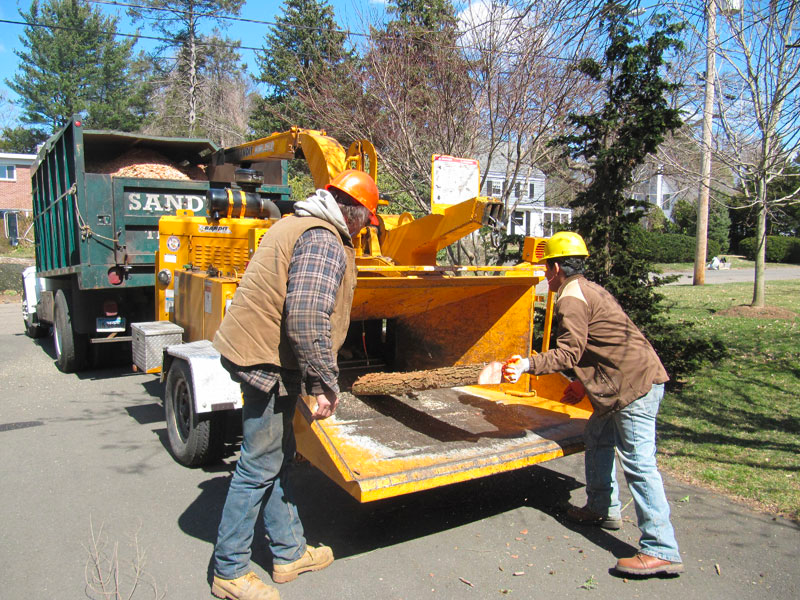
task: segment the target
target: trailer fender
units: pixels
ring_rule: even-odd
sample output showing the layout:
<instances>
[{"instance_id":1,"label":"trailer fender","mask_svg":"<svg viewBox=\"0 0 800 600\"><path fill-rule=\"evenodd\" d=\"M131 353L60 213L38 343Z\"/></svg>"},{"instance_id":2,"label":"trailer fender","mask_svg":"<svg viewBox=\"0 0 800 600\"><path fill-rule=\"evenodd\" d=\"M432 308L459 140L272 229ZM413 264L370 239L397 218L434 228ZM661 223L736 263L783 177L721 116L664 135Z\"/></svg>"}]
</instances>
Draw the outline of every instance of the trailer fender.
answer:
<instances>
[{"instance_id":1,"label":"trailer fender","mask_svg":"<svg viewBox=\"0 0 800 600\"><path fill-rule=\"evenodd\" d=\"M193 396L195 412L199 414L217 411L238 409L242 408L242 398L239 384L233 380L230 374L221 364L219 352L213 348L209 340L200 340L190 343L168 346L164 349L164 363L162 371L162 381L166 381L169 370L176 359L180 359L188 363L192 377Z\"/></svg>"}]
</instances>

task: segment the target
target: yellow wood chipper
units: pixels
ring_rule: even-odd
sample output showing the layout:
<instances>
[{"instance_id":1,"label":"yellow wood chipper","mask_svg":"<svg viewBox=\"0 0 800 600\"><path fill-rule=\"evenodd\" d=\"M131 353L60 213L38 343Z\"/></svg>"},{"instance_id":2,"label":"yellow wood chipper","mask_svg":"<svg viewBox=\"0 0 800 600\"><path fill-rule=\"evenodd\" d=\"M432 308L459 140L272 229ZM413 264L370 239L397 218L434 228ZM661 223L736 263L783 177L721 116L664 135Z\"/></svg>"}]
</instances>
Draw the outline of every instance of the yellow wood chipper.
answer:
<instances>
[{"instance_id":1,"label":"yellow wood chipper","mask_svg":"<svg viewBox=\"0 0 800 600\"><path fill-rule=\"evenodd\" d=\"M341 394L336 414L325 420L312 421L307 407L300 401L294 420L298 452L359 501L366 502L529 466L581 450L583 428L592 410L586 399L575 407L558 402L569 380L559 374L537 377L524 375L517 384L471 385L378 396L353 396L349 386L360 375L372 372L403 372L483 363L529 352L534 336L535 287L544 275L536 257L542 255L544 239L526 238L522 263L515 266L439 266L436 252L500 217L501 203L478 195L444 205L437 191L432 214L416 219L411 214L379 215L380 225L367 227L354 239L358 276L348 337L339 355ZM182 343L164 346L161 378L165 383L165 411L171 449L178 462L193 467L219 458L226 442L226 417L242 405L240 390L220 364L219 356L210 343L252 254L269 226L292 208L271 202L258 193L258 171L269 161L305 157L317 188L346 168L362 169L376 178L377 158L371 143L361 140L347 150L323 132L295 129L222 151L214 158L218 169L238 169L238 184L209 191L207 218L184 211L160 219L156 293L157 317L165 326L182 327ZM439 173L438 191L451 187L446 170Z\"/></svg>"}]
</instances>

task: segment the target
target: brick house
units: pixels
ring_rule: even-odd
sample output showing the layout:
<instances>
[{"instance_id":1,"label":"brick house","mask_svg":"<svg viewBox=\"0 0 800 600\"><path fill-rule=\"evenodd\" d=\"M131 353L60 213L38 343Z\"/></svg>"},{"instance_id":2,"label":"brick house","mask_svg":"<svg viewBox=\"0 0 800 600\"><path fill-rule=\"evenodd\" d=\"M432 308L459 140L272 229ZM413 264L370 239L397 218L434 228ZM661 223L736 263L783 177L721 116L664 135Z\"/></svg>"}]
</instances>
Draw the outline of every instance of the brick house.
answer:
<instances>
[{"instance_id":1,"label":"brick house","mask_svg":"<svg viewBox=\"0 0 800 600\"><path fill-rule=\"evenodd\" d=\"M17 238L23 232L18 232L17 216L30 217L32 210L31 175L31 168L36 156L32 154L0 153L0 218L2 218L2 231L3 237L9 238L13 244L17 244Z\"/></svg>"},{"instance_id":2,"label":"brick house","mask_svg":"<svg viewBox=\"0 0 800 600\"><path fill-rule=\"evenodd\" d=\"M31 182L31 167L37 155L29 154L0 153L0 211L14 210L29 214L32 209Z\"/></svg>"}]
</instances>

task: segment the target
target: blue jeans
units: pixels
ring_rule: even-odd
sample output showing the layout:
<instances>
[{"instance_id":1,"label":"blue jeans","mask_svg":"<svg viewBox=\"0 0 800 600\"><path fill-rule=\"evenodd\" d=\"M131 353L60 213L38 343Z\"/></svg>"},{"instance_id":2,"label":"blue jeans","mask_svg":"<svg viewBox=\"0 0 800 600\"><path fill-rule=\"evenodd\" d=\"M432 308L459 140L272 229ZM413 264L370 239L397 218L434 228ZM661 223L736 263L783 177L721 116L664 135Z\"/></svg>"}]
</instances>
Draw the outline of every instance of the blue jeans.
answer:
<instances>
[{"instance_id":1,"label":"blue jeans","mask_svg":"<svg viewBox=\"0 0 800 600\"><path fill-rule=\"evenodd\" d=\"M587 487L588 506L593 512L613 518L620 518L620 502L615 470L615 449L619 457L634 503L641 535L640 541L641 553L674 562L682 562L670 518L670 510L656 462L656 417L664 391L663 384L653 385L648 393L619 411L591 417L584 432L585 446L585 468Z\"/></svg>"},{"instance_id":2,"label":"blue jeans","mask_svg":"<svg viewBox=\"0 0 800 600\"><path fill-rule=\"evenodd\" d=\"M248 573L254 529L260 508L263 503L263 520L274 564L287 564L302 557L306 550L306 543L288 479L289 463L295 454L295 442L292 424L296 403L295 396L278 396L278 384L267 394L246 383L241 383L243 398L243 439L240 456L231 480L219 527L214 555L216 576L226 579L235 579Z\"/></svg>"}]
</instances>

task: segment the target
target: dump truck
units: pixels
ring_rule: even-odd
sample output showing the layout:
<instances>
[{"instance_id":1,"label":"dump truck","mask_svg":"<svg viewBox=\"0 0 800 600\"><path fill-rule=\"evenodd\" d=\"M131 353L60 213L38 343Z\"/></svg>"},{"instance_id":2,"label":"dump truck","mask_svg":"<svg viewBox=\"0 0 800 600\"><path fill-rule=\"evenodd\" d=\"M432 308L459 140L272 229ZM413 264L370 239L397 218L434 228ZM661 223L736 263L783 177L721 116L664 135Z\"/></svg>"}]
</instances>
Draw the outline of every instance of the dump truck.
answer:
<instances>
[{"instance_id":1,"label":"dump truck","mask_svg":"<svg viewBox=\"0 0 800 600\"><path fill-rule=\"evenodd\" d=\"M582 450L582 431L592 411L587 399L574 406L559 401L569 380L562 375L524 376L516 383L478 385L477 377L460 383L391 390L381 395L356 396L351 384L366 374L385 374L386 379L420 371L434 373L482 364L514 354L528 354L534 339L534 306L545 299L536 296L536 284L542 280L543 239L526 238L521 263L513 266L444 265L437 262L438 251L499 218L502 204L477 194L477 162L455 157L432 157L432 213L425 216L379 214L379 225L367 227L354 238L358 275L348 336L339 356L341 396L335 415L325 420L312 420L313 398L298 402L294 423L298 452L361 503L521 468ZM208 214L202 216L185 209L159 220L159 246L156 261L156 322L136 324L142 334L133 340L141 369L161 373L169 448L178 463L192 467L218 460L232 439L227 421L243 405L239 387L221 365L219 353L210 345L248 262L268 228L286 212L262 199L257 191L239 188L208 191ZM321 188L346 167L364 170L376 178L378 157L367 140L354 141L347 150L323 131L295 129L215 153L211 163L234 166L243 178L258 180L258 166L277 160L305 157L316 186ZM547 343L553 302L550 294L544 335Z\"/></svg>"},{"instance_id":2,"label":"dump truck","mask_svg":"<svg viewBox=\"0 0 800 600\"><path fill-rule=\"evenodd\" d=\"M36 264L23 273L23 316L25 331L31 338L46 336L52 329L57 367L64 372L75 372L91 366L99 344L110 344L130 349L132 322L152 321L155 313L155 258L158 247L159 218L185 208L204 215L208 188L231 186L232 169L214 169L208 162L218 146L206 139L157 137L111 131L85 129L79 118L74 118L43 145L32 168L32 194ZM284 164L274 160L261 191L277 201L288 200L289 195Z\"/></svg>"}]
</instances>

